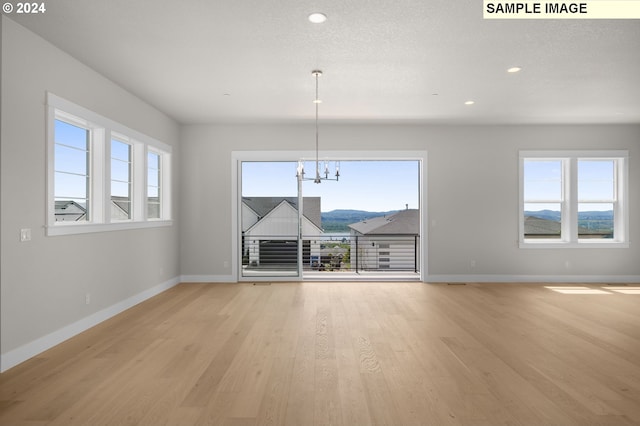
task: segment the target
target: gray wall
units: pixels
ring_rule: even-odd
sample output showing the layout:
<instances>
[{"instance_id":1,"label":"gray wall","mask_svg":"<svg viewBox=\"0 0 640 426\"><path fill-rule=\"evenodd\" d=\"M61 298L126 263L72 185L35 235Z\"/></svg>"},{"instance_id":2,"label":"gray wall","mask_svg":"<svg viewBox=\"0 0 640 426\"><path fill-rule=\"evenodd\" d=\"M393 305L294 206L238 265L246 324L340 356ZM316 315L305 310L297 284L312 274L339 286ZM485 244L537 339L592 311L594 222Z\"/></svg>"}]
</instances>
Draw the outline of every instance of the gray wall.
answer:
<instances>
[{"instance_id":1,"label":"gray wall","mask_svg":"<svg viewBox=\"0 0 640 426\"><path fill-rule=\"evenodd\" d=\"M427 219L428 231L428 278L448 280L535 280L539 278L555 278L569 281L588 276L640 276L640 199L638 189L640 181L640 125L538 126L451 126L326 124L321 126L321 149L358 151L389 150L428 151ZM518 249L518 150L585 150L627 149L630 155L631 249ZM233 272L224 266L224 260L230 260L233 234L231 227L232 184L231 179L231 151L290 150L312 150L314 129L311 125L203 125L182 127L182 156L181 195L182 199L181 248L181 271L184 276L228 276ZM476 266L471 268L471 260L476 260Z\"/></svg>"},{"instance_id":2,"label":"gray wall","mask_svg":"<svg viewBox=\"0 0 640 426\"><path fill-rule=\"evenodd\" d=\"M174 217L177 218L179 196L175 177L179 175L179 124L19 25L2 16L2 89L1 168L1 354L6 353L161 284L179 278L178 224L169 227L52 237L45 237L44 227L46 215L45 173L46 169L45 114L45 92L46 90L174 147ZM32 241L21 243L18 236L21 228L32 228ZM85 305L85 293L91 293L91 304Z\"/></svg>"}]
</instances>

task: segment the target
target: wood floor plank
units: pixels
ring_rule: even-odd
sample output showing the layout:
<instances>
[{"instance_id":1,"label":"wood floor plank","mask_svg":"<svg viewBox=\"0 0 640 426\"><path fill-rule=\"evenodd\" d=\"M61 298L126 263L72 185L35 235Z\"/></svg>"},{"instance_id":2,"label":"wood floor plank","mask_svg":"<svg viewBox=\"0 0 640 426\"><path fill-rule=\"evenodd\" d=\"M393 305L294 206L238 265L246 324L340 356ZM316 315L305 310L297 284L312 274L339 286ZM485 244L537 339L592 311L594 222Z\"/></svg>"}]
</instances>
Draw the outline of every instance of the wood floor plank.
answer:
<instances>
[{"instance_id":1,"label":"wood floor plank","mask_svg":"<svg viewBox=\"0 0 640 426\"><path fill-rule=\"evenodd\" d=\"M0 425L237 425L562 425L627 426L640 424L640 295L619 293L605 284L579 284L592 294L571 294L577 285L470 283L454 286L408 282L273 283L262 286L247 284L181 284L0 375Z\"/></svg>"}]
</instances>

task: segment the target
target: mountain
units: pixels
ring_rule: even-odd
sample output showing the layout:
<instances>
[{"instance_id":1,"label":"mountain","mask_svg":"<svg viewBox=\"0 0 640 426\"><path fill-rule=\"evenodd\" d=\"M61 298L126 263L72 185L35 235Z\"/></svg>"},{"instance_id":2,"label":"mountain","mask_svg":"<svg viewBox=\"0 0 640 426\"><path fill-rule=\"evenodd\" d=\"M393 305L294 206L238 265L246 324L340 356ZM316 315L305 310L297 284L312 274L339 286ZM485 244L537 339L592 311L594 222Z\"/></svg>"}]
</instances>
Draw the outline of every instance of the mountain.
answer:
<instances>
[{"instance_id":1,"label":"mountain","mask_svg":"<svg viewBox=\"0 0 640 426\"><path fill-rule=\"evenodd\" d=\"M399 211L397 210L382 212L373 212L358 210L339 209L328 212L321 212L322 226L325 232L330 233L348 233L350 229L348 225L367 219L393 214Z\"/></svg>"},{"instance_id":2,"label":"mountain","mask_svg":"<svg viewBox=\"0 0 640 426\"><path fill-rule=\"evenodd\" d=\"M348 225L367 219L394 214L400 210L395 210L384 212L372 212L359 210L339 209L321 213L322 227L326 233L348 233L350 229ZM613 229L613 220L614 214L611 209L610 211L587 211L578 213L578 221L579 226L589 229L602 230L609 230ZM523 215L559 222L561 219L561 212L550 210L542 210L540 211L525 211Z\"/></svg>"},{"instance_id":3,"label":"mountain","mask_svg":"<svg viewBox=\"0 0 640 426\"><path fill-rule=\"evenodd\" d=\"M588 211L578 212L578 220L613 220L614 212L611 210L607 211ZM561 211L543 210L540 211L525 211L524 214L526 216L531 216L549 220L560 221L561 217Z\"/></svg>"},{"instance_id":4,"label":"mountain","mask_svg":"<svg viewBox=\"0 0 640 426\"><path fill-rule=\"evenodd\" d=\"M613 231L614 225L614 213L612 209L608 211L588 211L578 212L578 226L581 228L596 231ZM525 217L529 216L559 222L561 221L561 211L542 210L540 211L525 211L524 213Z\"/></svg>"},{"instance_id":5,"label":"mountain","mask_svg":"<svg viewBox=\"0 0 640 426\"><path fill-rule=\"evenodd\" d=\"M557 221L561 220L561 211L543 210L539 211L525 211L524 214L525 217L530 216L548 220Z\"/></svg>"}]
</instances>

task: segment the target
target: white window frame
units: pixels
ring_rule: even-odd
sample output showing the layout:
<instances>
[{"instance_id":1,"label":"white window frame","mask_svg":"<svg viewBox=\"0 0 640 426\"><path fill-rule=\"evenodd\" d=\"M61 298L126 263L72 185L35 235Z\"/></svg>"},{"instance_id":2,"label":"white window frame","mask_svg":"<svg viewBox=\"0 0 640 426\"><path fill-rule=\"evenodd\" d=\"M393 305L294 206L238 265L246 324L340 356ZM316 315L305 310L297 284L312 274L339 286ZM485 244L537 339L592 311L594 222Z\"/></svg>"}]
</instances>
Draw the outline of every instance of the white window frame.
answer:
<instances>
[{"instance_id":1,"label":"white window frame","mask_svg":"<svg viewBox=\"0 0 640 426\"><path fill-rule=\"evenodd\" d=\"M519 248L629 248L629 212L628 151L620 150L598 151L520 151L519 156ZM561 239L525 239L524 210L524 166L525 160L537 160L560 161L562 168L562 223ZM616 199L614 203L614 237L610 239L579 239L578 234L578 164L579 160L613 160L615 164L615 189Z\"/></svg>"},{"instance_id":2,"label":"white window frame","mask_svg":"<svg viewBox=\"0 0 640 426\"><path fill-rule=\"evenodd\" d=\"M46 236L65 235L164 226L172 226L171 207L171 146L158 141L51 93L47 93L47 134L47 201ZM55 123L57 119L85 128L90 131L89 190L89 219L81 222L55 222ZM131 145L131 218L127 220L111 220L111 142L112 138ZM147 153L150 149L161 157L163 195L161 199L161 218L147 219L147 159Z\"/></svg>"}]
</instances>

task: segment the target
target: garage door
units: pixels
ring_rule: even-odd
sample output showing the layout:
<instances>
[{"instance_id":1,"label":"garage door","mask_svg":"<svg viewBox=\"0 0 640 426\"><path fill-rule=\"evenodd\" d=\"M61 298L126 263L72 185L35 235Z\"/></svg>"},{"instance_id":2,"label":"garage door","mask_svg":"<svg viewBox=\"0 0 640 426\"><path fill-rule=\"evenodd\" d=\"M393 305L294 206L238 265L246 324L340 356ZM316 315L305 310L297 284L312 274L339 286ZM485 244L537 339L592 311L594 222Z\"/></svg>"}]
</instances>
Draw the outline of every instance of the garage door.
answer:
<instances>
[{"instance_id":1,"label":"garage door","mask_svg":"<svg viewBox=\"0 0 640 426\"><path fill-rule=\"evenodd\" d=\"M279 240L268 240L260 242L260 265L297 265L297 241Z\"/></svg>"}]
</instances>

